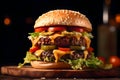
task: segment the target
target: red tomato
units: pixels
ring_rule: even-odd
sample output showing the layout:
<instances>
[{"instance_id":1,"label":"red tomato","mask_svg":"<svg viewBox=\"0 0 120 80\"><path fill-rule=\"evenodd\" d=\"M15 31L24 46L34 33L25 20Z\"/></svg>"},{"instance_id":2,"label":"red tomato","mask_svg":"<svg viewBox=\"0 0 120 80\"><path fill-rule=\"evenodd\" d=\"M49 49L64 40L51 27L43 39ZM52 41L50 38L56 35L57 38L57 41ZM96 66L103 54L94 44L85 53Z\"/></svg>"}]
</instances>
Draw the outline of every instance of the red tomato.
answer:
<instances>
[{"instance_id":1,"label":"red tomato","mask_svg":"<svg viewBox=\"0 0 120 80\"><path fill-rule=\"evenodd\" d=\"M109 60L109 64L110 63L114 66L112 67L116 67L120 66L120 58L117 56L110 56Z\"/></svg>"},{"instance_id":2,"label":"red tomato","mask_svg":"<svg viewBox=\"0 0 120 80\"><path fill-rule=\"evenodd\" d=\"M48 27L41 27L33 29L36 31L34 32L38 32L47 31Z\"/></svg>"},{"instance_id":3,"label":"red tomato","mask_svg":"<svg viewBox=\"0 0 120 80\"><path fill-rule=\"evenodd\" d=\"M29 52L33 53L34 52L39 49L38 47L34 46L30 48Z\"/></svg>"},{"instance_id":4,"label":"red tomato","mask_svg":"<svg viewBox=\"0 0 120 80\"><path fill-rule=\"evenodd\" d=\"M89 52L93 52L94 50L94 48L90 47L88 49Z\"/></svg>"},{"instance_id":5,"label":"red tomato","mask_svg":"<svg viewBox=\"0 0 120 80\"><path fill-rule=\"evenodd\" d=\"M69 30L72 31L83 32L84 32L84 29L79 27L70 27Z\"/></svg>"},{"instance_id":6,"label":"red tomato","mask_svg":"<svg viewBox=\"0 0 120 80\"><path fill-rule=\"evenodd\" d=\"M102 61L104 64L106 62L105 57L101 56L98 56L98 59Z\"/></svg>"},{"instance_id":7,"label":"red tomato","mask_svg":"<svg viewBox=\"0 0 120 80\"><path fill-rule=\"evenodd\" d=\"M70 48L64 48L60 47L57 49L64 51L70 51Z\"/></svg>"},{"instance_id":8,"label":"red tomato","mask_svg":"<svg viewBox=\"0 0 120 80\"><path fill-rule=\"evenodd\" d=\"M56 26L54 27L50 27L49 26L48 31L52 32L59 31L63 31L67 29L63 26Z\"/></svg>"}]
</instances>

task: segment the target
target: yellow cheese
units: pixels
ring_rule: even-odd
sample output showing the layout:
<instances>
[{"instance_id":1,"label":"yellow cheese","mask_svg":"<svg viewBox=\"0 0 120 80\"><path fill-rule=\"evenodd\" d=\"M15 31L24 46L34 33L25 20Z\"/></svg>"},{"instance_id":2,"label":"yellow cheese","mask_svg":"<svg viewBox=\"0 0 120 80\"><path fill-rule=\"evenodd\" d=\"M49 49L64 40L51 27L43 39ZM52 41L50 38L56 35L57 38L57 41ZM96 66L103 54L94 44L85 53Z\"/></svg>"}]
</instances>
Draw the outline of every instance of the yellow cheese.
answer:
<instances>
[{"instance_id":1,"label":"yellow cheese","mask_svg":"<svg viewBox=\"0 0 120 80\"><path fill-rule=\"evenodd\" d=\"M62 35L57 33L48 37L50 38L52 43L54 43L54 39L59 36L64 36Z\"/></svg>"},{"instance_id":2,"label":"yellow cheese","mask_svg":"<svg viewBox=\"0 0 120 80\"><path fill-rule=\"evenodd\" d=\"M86 35L84 38L85 38L87 46L87 50L90 46L91 40L90 41L90 37L89 39Z\"/></svg>"},{"instance_id":3,"label":"yellow cheese","mask_svg":"<svg viewBox=\"0 0 120 80\"><path fill-rule=\"evenodd\" d=\"M32 42L32 46L36 45L39 40L41 37L40 35L39 37L38 37L34 40Z\"/></svg>"},{"instance_id":4,"label":"yellow cheese","mask_svg":"<svg viewBox=\"0 0 120 80\"><path fill-rule=\"evenodd\" d=\"M68 54L72 54L72 51L63 51L59 50L55 49L57 50L53 50L53 53L55 58L55 62L59 62L58 61L63 55Z\"/></svg>"},{"instance_id":5,"label":"yellow cheese","mask_svg":"<svg viewBox=\"0 0 120 80\"><path fill-rule=\"evenodd\" d=\"M80 41L80 37L83 35L80 33L76 33L76 35L75 35L78 41L79 39Z\"/></svg>"},{"instance_id":6,"label":"yellow cheese","mask_svg":"<svg viewBox=\"0 0 120 80\"><path fill-rule=\"evenodd\" d=\"M41 54L44 50L38 49L40 50L35 51L35 53L33 53L37 56L40 56Z\"/></svg>"},{"instance_id":7,"label":"yellow cheese","mask_svg":"<svg viewBox=\"0 0 120 80\"><path fill-rule=\"evenodd\" d=\"M84 52L84 59L86 59L88 54L88 51L86 49Z\"/></svg>"}]
</instances>

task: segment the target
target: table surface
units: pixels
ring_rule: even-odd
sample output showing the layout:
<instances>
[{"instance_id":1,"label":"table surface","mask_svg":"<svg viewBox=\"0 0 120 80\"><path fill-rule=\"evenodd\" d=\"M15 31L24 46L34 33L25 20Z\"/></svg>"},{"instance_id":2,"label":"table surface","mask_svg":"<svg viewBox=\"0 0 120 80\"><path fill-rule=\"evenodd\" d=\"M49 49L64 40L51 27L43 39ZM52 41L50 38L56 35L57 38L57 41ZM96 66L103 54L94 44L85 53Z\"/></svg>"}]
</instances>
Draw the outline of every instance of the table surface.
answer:
<instances>
[{"instance_id":1,"label":"table surface","mask_svg":"<svg viewBox=\"0 0 120 80\"><path fill-rule=\"evenodd\" d=\"M115 78L117 77L111 78L43 78L45 77L41 78L34 78L20 77L12 76L6 75L2 75L1 73L0 78L0 80L120 80L120 78Z\"/></svg>"},{"instance_id":2,"label":"table surface","mask_svg":"<svg viewBox=\"0 0 120 80\"><path fill-rule=\"evenodd\" d=\"M72 72L71 74L71 70L67 71L68 72L64 71L64 70L62 71L57 70L53 72L52 71L53 77L49 77L51 76L51 70L46 70L44 71L46 72L42 72L45 70L42 71L43 70L34 69L30 67L25 67L21 69L16 68L16 66L4 66L1 68L0 75L0 80L19 80L17 79L24 80L38 80L42 79L55 80L59 80L57 79L62 80L74 80L72 79L77 80L120 80L120 68L116 69L115 69L104 71L98 70L100 71L94 71L90 72L92 71L87 72L87 70L86 72L82 71L84 72L78 71L77 74L74 70L73 72L72 70L73 74ZM60 75L63 74L63 73L64 72L65 72L64 75L63 75L60 77L58 78L56 74L56 73ZM76 77L78 78L72 77L66 77L68 76L72 76L72 74L74 75L78 75ZM45 77L37 77L42 75L44 74L45 76L47 73L47 76ZM32 74L30 73L34 73L32 75L34 76L29 76ZM78 77L81 76L82 73L82 77ZM62 72L62 73L58 73L60 72ZM18 74L19 72L20 74L20 75ZM49 73L50 73L49 76L48 73ZM65 77L61 77L63 76L64 76ZM84 77L83 75L84 73ZM3 71L4 70L6 71ZM3 72L5 73L2 73ZM100 73L97 73L98 72ZM15 73L17 74L14 74ZM87 76L86 74L87 73ZM93 74L95 75L92 75ZM96 77L97 76L99 77Z\"/></svg>"}]
</instances>

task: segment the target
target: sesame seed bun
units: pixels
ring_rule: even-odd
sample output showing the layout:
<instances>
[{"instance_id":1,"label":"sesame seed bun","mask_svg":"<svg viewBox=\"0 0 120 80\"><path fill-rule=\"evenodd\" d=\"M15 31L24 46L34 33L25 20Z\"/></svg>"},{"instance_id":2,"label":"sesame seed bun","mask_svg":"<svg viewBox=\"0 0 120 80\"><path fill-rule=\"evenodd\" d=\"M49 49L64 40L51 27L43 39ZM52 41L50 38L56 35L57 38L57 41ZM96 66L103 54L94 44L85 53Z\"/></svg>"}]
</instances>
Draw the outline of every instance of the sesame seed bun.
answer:
<instances>
[{"instance_id":1,"label":"sesame seed bun","mask_svg":"<svg viewBox=\"0 0 120 80\"><path fill-rule=\"evenodd\" d=\"M58 63L52 62L54 63L51 62L47 63L49 62L37 61L31 61L31 65L33 68L42 69L62 69L71 68L70 65L64 62L56 62Z\"/></svg>"},{"instance_id":2,"label":"sesame seed bun","mask_svg":"<svg viewBox=\"0 0 120 80\"><path fill-rule=\"evenodd\" d=\"M65 25L69 27L70 26L75 26L82 27L88 30L88 31L92 31L92 26L89 20L86 16L79 12L71 10L61 9L57 9L59 10L52 10L45 13L38 17L38 18L35 22L34 28L43 27L48 26L61 25Z\"/></svg>"}]
</instances>

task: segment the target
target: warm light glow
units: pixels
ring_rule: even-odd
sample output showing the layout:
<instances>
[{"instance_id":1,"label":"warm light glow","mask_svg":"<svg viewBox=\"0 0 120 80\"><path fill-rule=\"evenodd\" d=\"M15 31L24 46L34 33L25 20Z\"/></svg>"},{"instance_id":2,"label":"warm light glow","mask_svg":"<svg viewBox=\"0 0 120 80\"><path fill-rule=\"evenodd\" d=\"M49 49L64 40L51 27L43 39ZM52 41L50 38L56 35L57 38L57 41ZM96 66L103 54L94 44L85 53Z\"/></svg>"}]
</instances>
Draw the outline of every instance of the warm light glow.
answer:
<instances>
[{"instance_id":1,"label":"warm light glow","mask_svg":"<svg viewBox=\"0 0 120 80\"><path fill-rule=\"evenodd\" d=\"M7 17L4 19L4 24L6 25L10 25L11 23L11 19Z\"/></svg>"},{"instance_id":2,"label":"warm light glow","mask_svg":"<svg viewBox=\"0 0 120 80\"><path fill-rule=\"evenodd\" d=\"M111 4L111 0L105 0L106 5L110 5Z\"/></svg>"},{"instance_id":3,"label":"warm light glow","mask_svg":"<svg viewBox=\"0 0 120 80\"><path fill-rule=\"evenodd\" d=\"M31 17L27 17L29 18L25 18L27 19L25 20L27 24L32 24L33 23L33 19Z\"/></svg>"},{"instance_id":4,"label":"warm light glow","mask_svg":"<svg viewBox=\"0 0 120 80\"><path fill-rule=\"evenodd\" d=\"M115 18L116 23L120 23L120 14L117 14Z\"/></svg>"}]
</instances>

